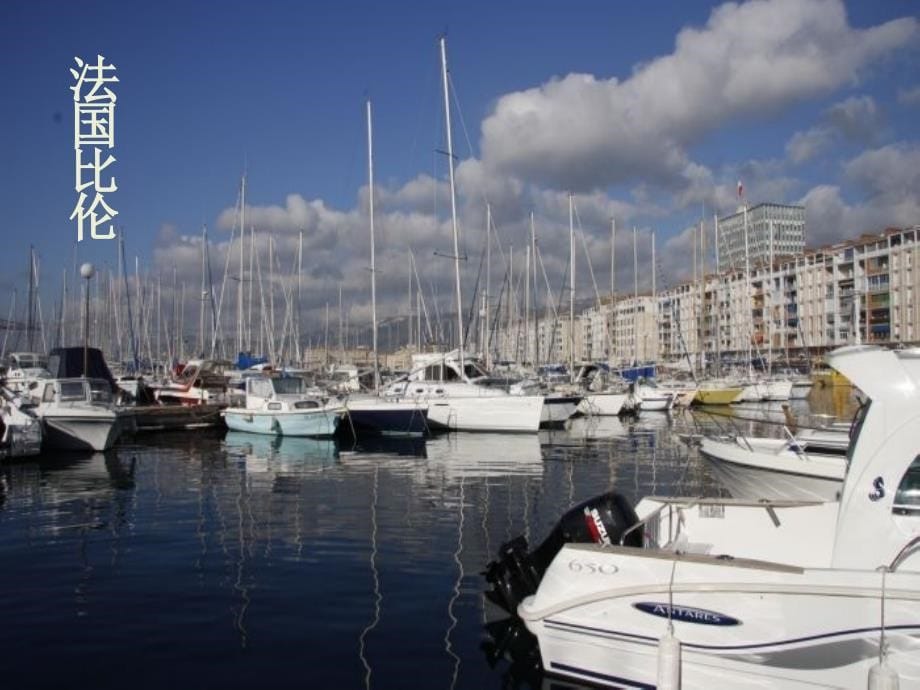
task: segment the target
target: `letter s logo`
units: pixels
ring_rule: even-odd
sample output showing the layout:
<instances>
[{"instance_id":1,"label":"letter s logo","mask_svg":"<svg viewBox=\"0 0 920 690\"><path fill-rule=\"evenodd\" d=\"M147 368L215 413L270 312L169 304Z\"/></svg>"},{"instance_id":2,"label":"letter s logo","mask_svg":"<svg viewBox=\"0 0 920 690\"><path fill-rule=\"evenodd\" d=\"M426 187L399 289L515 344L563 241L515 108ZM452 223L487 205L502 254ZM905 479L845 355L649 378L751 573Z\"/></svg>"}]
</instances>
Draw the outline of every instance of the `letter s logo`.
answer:
<instances>
[{"instance_id":1,"label":"letter s logo","mask_svg":"<svg viewBox=\"0 0 920 690\"><path fill-rule=\"evenodd\" d=\"M884 478L880 476L873 479L872 485L874 489L868 496L871 502L877 501L885 496Z\"/></svg>"}]
</instances>

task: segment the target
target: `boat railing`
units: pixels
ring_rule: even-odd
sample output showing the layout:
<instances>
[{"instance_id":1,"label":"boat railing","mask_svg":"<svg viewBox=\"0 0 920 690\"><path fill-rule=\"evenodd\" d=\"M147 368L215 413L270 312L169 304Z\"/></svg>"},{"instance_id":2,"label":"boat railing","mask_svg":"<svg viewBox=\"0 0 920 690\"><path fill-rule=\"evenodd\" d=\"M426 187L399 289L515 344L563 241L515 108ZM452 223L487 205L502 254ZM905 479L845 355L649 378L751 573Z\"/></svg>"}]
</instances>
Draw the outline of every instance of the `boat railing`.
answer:
<instances>
[{"instance_id":1,"label":"boat railing","mask_svg":"<svg viewBox=\"0 0 920 690\"><path fill-rule=\"evenodd\" d=\"M621 546L625 545L626 538L633 532L641 528L643 541L642 548L653 546L658 547L662 545L660 532L662 524L661 514L667 509L667 538L664 543L671 543L680 535L680 529L683 524L682 508L690 508L697 504L697 500L692 500L679 506L671 502L666 502L623 532L619 542Z\"/></svg>"},{"instance_id":2,"label":"boat railing","mask_svg":"<svg viewBox=\"0 0 920 690\"><path fill-rule=\"evenodd\" d=\"M920 548L920 535L916 535L902 548L892 561L887 568L889 572L894 572L907 557L914 553L914 551Z\"/></svg>"},{"instance_id":3,"label":"boat railing","mask_svg":"<svg viewBox=\"0 0 920 690\"><path fill-rule=\"evenodd\" d=\"M718 431L719 435L726 438L732 439L740 445L743 444L749 452L754 452L754 449L748 440L744 431L737 425L735 420L729 415L717 415L707 410L706 413ZM719 416L726 420L731 429L724 427L718 420Z\"/></svg>"}]
</instances>

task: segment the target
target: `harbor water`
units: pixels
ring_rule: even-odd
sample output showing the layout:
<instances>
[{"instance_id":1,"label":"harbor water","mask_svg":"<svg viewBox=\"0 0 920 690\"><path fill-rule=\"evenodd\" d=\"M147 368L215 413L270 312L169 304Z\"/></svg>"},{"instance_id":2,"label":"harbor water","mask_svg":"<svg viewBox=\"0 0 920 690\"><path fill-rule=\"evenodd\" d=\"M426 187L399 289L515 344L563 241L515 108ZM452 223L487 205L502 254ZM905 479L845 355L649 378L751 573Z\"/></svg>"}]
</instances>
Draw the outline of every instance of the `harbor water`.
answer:
<instances>
[{"instance_id":1,"label":"harbor water","mask_svg":"<svg viewBox=\"0 0 920 690\"><path fill-rule=\"evenodd\" d=\"M489 627L501 612L484 598L483 569L502 543L520 534L538 544L569 506L614 487L633 502L646 495L725 495L691 440L696 434L732 429L782 436L785 416L779 405L755 405L689 413L647 413L636 419L582 418L561 429L532 435L454 434L425 440L347 447L336 442L215 432L138 435L105 454L51 456L1 466L0 477L0 609L3 613L0 677L6 687L162 688L169 687L501 688L539 684L540 678L516 676L517 668L497 649ZM856 404L849 389L815 389L808 400L791 403L799 421L825 414L848 420Z\"/></svg>"}]
</instances>

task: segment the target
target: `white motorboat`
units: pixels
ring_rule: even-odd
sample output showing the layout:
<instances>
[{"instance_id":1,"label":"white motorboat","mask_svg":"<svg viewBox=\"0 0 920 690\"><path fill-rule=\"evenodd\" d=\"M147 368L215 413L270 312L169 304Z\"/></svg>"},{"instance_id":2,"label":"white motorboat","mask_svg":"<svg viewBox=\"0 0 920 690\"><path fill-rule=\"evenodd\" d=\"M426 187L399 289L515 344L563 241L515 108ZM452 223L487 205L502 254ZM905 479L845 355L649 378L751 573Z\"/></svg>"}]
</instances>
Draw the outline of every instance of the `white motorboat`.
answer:
<instances>
[{"instance_id":1,"label":"white motorboat","mask_svg":"<svg viewBox=\"0 0 920 690\"><path fill-rule=\"evenodd\" d=\"M127 418L117 412L113 404L111 386L107 381L82 378L67 379L46 379L35 385L35 393L41 392L34 410L36 415L41 420L43 428L43 447L62 450L82 450L103 451L113 447L127 424Z\"/></svg>"},{"instance_id":2,"label":"white motorboat","mask_svg":"<svg viewBox=\"0 0 920 690\"><path fill-rule=\"evenodd\" d=\"M816 500L831 501L838 499L846 472L847 434L825 432L823 436L807 435L785 439L746 437L742 436L718 438L706 437L701 442L700 453L710 461L711 467L719 480L728 490L733 498L753 501L764 499ZM825 443L820 442L827 436Z\"/></svg>"},{"instance_id":3,"label":"white motorboat","mask_svg":"<svg viewBox=\"0 0 920 690\"><path fill-rule=\"evenodd\" d=\"M544 400L541 394L529 394L526 387L519 383L511 383L490 377L476 358L465 356L461 370L457 350L446 354L413 354L413 367L408 376L390 384L384 391L385 396L397 399L428 402L428 423L431 428L459 431L485 431L538 432Z\"/></svg>"},{"instance_id":4,"label":"white motorboat","mask_svg":"<svg viewBox=\"0 0 920 690\"><path fill-rule=\"evenodd\" d=\"M209 360L195 359L189 361L170 381L158 386L153 386L155 400L165 404L173 404L194 405L212 403L226 404L228 396L228 378L223 371L225 363Z\"/></svg>"},{"instance_id":5,"label":"white motorboat","mask_svg":"<svg viewBox=\"0 0 920 690\"><path fill-rule=\"evenodd\" d=\"M839 501L750 501L726 499L645 498L632 511L611 504L579 506L574 516L593 543L563 544L557 527L555 556L550 539L530 555L513 554L490 565L489 576L507 605L529 590L527 578L507 579L511 560L524 565L513 571L538 580L534 595L525 596L515 611L538 640L544 667L548 673L611 687L725 688L729 687L818 688L878 688L920 688L920 349L893 351L857 346L834 352L828 360L870 398L854 425L849 467Z\"/></svg>"},{"instance_id":6,"label":"white motorboat","mask_svg":"<svg viewBox=\"0 0 920 690\"><path fill-rule=\"evenodd\" d=\"M17 458L33 456L40 453L42 440L42 430L40 421L27 409L23 409L21 397L0 386L0 394L2 402L0 406L0 458Z\"/></svg>"},{"instance_id":7,"label":"white motorboat","mask_svg":"<svg viewBox=\"0 0 920 690\"><path fill-rule=\"evenodd\" d=\"M792 387L790 393L790 399L806 399L810 393L813 386L813 382L811 378L805 374L800 376L793 376L791 379Z\"/></svg>"},{"instance_id":8,"label":"white motorboat","mask_svg":"<svg viewBox=\"0 0 920 690\"><path fill-rule=\"evenodd\" d=\"M328 437L334 434L344 413L344 407L338 402L307 395L303 378L261 375L246 378L245 407L228 407L221 413L229 430L287 436Z\"/></svg>"},{"instance_id":9,"label":"white motorboat","mask_svg":"<svg viewBox=\"0 0 920 690\"><path fill-rule=\"evenodd\" d=\"M640 411L665 411L670 410L674 403L674 395L670 392L659 389L651 384L646 383L644 384L639 384L636 389L636 397Z\"/></svg>"}]
</instances>

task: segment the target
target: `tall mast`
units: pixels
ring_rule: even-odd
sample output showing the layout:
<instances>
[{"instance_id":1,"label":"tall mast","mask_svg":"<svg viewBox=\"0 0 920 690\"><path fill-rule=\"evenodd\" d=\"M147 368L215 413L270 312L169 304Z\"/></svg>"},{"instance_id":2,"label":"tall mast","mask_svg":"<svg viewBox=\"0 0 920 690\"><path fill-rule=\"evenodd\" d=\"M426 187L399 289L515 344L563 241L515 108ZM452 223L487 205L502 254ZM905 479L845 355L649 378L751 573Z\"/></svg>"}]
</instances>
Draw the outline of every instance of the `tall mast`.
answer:
<instances>
[{"instance_id":1,"label":"tall mast","mask_svg":"<svg viewBox=\"0 0 920 690\"><path fill-rule=\"evenodd\" d=\"M244 324L243 311L243 291L244 269L245 205L246 176L244 172L241 182L240 223L240 235L238 287L237 303L238 329L238 353L244 352L243 341Z\"/></svg>"},{"instance_id":2,"label":"tall mast","mask_svg":"<svg viewBox=\"0 0 920 690\"><path fill-rule=\"evenodd\" d=\"M634 270L634 299L633 320L634 342L634 364L638 364L639 360L638 335L638 279L637 256L637 229L634 225L633 232L633 248Z\"/></svg>"},{"instance_id":3,"label":"tall mast","mask_svg":"<svg viewBox=\"0 0 920 690\"><path fill-rule=\"evenodd\" d=\"M374 207L373 153L372 120L372 109L371 102L368 98L366 103L368 156L368 182L369 186L368 203L370 238L370 256L372 324L372 342L373 354L374 388L375 392L379 392L380 376L379 368L376 300L375 250Z\"/></svg>"},{"instance_id":4,"label":"tall mast","mask_svg":"<svg viewBox=\"0 0 920 690\"><path fill-rule=\"evenodd\" d=\"M753 321L752 298L750 288L750 273L749 256L747 206L746 202L742 197L743 219L743 232L745 259L745 272L744 276L745 288L745 310L748 316L749 330L747 341L747 365L749 376L751 372L752 360Z\"/></svg>"},{"instance_id":5,"label":"tall mast","mask_svg":"<svg viewBox=\"0 0 920 690\"><path fill-rule=\"evenodd\" d=\"M487 202L486 237L487 241L486 248L486 287L484 304L485 318L484 316L485 326L484 350L486 366L490 371L492 366L489 342L491 332L490 327L490 319L491 275L491 229L492 225L491 210L491 205Z\"/></svg>"},{"instance_id":6,"label":"tall mast","mask_svg":"<svg viewBox=\"0 0 920 690\"><path fill-rule=\"evenodd\" d=\"M446 38L442 36L440 40L440 49L441 55L446 137L450 188L452 229L453 233L455 273L455 292L457 316L457 336L460 371L465 372L463 345L463 330L462 299L460 277L459 235L457 219L451 126L448 81L446 46Z\"/></svg>"},{"instance_id":7,"label":"tall mast","mask_svg":"<svg viewBox=\"0 0 920 690\"><path fill-rule=\"evenodd\" d=\"M715 312L716 318L716 337L715 342L716 364L716 375L721 376L721 273L719 261L719 236L718 215L714 213L714 237L715 265L717 278L715 292L716 308Z\"/></svg>"},{"instance_id":8,"label":"tall mast","mask_svg":"<svg viewBox=\"0 0 920 690\"><path fill-rule=\"evenodd\" d=\"M574 238L573 207L573 197L571 191L568 196L569 233L570 245L570 294L569 307L570 324L569 353L570 377L574 379L575 373L574 347L575 341L574 306L575 284L575 261Z\"/></svg>"},{"instance_id":9,"label":"tall mast","mask_svg":"<svg viewBox=\"0 0 920 690\"><path fill-rule=\"evenodd\" d=\"M35 281L34 246L30 244L29 257L29 286L27 312L27 348L30 352L33 351L34 315L35 293L34 287Z\"/></svg>"},{"instance_id":10,"label":"tall mast","mask_svg":"<svg viewBox=\"0 0 920 690\"><path fill-rule=\"evenodd\" d=\"M301 336L302 288L303 250L303 230L299 232L298 253L297 297L296 309L295 334L296 362L302 363L303 355L301 344Z\"/></svg>"},{"instance_id":11,"label":"tall mast","mask_svg":"<svg viewBox=\"0 0 920 690\"><path fill-rule=\"evenodd\" d=\"M207 239L206 228L202 228L201 250L200 254L201 264L200 266L201 276L200 297L199 302L199 322L198 345L197 350L199 356L204 356L205 336L205 322L204 318L206 293L205 246Z\"/></svg>"},{"instance_id":12,"label":"tall mast","mask_svg":"<svg viewBox=\"0 0 920 690\"><path fill-rule=\"evenodd\" d=\"M652 313L652 328L654 328L655 358L657 360L659 349L657 344L658 340L657 299L656 272L657 274L655 234L652 230L651 237L651 287L652 299L651 303Z\"/></svg>"},{"instance_id":13,"label":"tall mast","mask_svg":"<svg viewBox=\"0 0 920 690\"><path fill-rule=\"evenodd\" d=\"M532 273L533 289L533 324L534 330L533 365L535 369L539 364L538 314L537 271L537 263L536 240L534 220L534 214L531 210L530 217L531 243L531 252L533 259L533 269Z\"/></svg>"},{"instance_id":14,"label":"tall mast","mask_svg":"<svg viewBox=\"0 0 920 690\"><path fill-rule=\"evenodd\" d=\"M772 353L773 331L774 288L774 240L773 235L774 229L773 222L771 219L768 224L769 238L769 319L767 323L768 329L768 355L767 357L768 375L772 373Z\"/></svg>"},{"instance_id":15,"label":"tall mast","mask_svg":"<svg viewBox=\"0 0 920 690\"><path fill-rule=\"evenodd\" d=\"M616 358L616 335L616 300L615 296L616 288L615 273L616 254L615 245L616 229L615 218L611 217L611 287L610 318L611 328L609 329L610 337L610 354L608 359L608 363L613 363Z\"/></svg>"}]
</instances>

